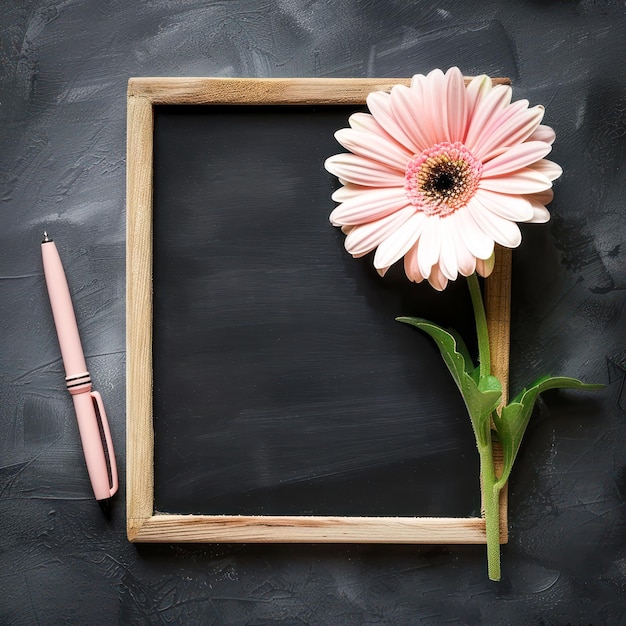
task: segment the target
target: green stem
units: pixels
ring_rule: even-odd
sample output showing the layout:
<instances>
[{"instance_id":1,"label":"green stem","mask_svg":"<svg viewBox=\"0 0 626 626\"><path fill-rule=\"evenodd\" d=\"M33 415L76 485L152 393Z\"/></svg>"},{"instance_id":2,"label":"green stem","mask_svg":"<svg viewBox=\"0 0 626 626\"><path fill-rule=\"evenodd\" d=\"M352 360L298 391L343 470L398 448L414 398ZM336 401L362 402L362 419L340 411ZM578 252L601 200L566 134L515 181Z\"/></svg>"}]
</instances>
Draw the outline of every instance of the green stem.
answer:
<instances>
[{"instance_id":1,"label":"green stem","mask_svg":"<svg viewBox=\"0 0 626 626\"><path fill-rule=\"evenodd\" d=\"M476 272L467 278L472 302L475 319L478 343L480 374L481 378L491 375L491 367L490 350L488 332L486 315L480 287Z\"/></svg>"},{"instance_id":2,"label":"green stem","mask_svg":"<svg viewBox=\"0 0 626 626\"><path fill-rule=\"evenodd\" d=\"M482 482L483 503L486 529L487 549L488 575L491 580L500 580L501 575L500 566L500 528L499 497L502 486L497 482L494 465L490 423L488 418L485 422L485 432L477 433L477 442L480 459L480 467ZM491 367L490 348L486 315L480 287L477 275L475 273L468 277L468 282L475 319L479 354L479 375L481 379L491 375Z\"/></svg>"},{"instance_id":3,"label":"green stem","mask_svg":"<svg viewBox=\"0 0 626 626\"><path fill-rule=\"evenodd\" d=\"M479 447L482 482L483 502L486 530L488 575L491 580L499 581L501 577L500 560L500 526L499 499L501 487L497 485L494 467L491 440L488 445Z\"/></svg>"}]
</instances>

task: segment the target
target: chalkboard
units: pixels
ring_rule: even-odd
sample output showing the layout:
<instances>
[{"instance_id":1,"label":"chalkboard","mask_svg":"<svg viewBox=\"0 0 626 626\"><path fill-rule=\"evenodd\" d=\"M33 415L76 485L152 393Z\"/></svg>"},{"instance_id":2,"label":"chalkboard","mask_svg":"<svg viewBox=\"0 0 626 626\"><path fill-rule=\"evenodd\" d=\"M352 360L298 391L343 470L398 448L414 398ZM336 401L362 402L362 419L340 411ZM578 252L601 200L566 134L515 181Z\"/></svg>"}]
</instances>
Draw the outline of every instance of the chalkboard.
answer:
<instances>
[{"instance_id":1,"label":"chalkboard","mask_svg":"<svg viewBox=\"0 0 626 626\"><path fill-rule=\"evenodd\" d=\"M325 158L342 150L332 135L354 111L363 109L366 94L407 80L345 79L130 79L128 101L127 321L128 535L131 541L344 541L414 543L484 543L476 448L462 400L433 343L424 335L393 320L397 315L417 315L457 329L471 342L473 324L466 284L460 280L440 295L427 285L411 285L398 266L381 279L368 258L353 260L343 249L343 234L327 222L337 181L322 168ZM499 250L498 274L485 281L495 363L505 381L508 367L508 300L510 256ZM507 533L503 506L503 541Z\"/></svg>"}]
</instances>

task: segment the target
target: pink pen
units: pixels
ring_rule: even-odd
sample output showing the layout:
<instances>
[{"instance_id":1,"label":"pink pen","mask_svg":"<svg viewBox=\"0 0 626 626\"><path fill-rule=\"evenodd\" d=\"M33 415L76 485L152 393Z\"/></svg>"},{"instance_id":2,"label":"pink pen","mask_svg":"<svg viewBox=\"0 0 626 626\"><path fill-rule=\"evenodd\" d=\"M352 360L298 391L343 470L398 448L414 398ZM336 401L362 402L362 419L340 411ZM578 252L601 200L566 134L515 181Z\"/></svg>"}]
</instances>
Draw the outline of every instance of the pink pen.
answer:
<instances>
[{"instance_id":1,"label":"pink pen","mask_svg":"<svg viewBox=\"0 0 626 626\"><path fill-rule=\"evenodd\" d=\"M87 369L65 273L55 244L44 231L44 238L42 242L42 253L44 272L65 370L67 387L73 398L85 460L95 497L104 513L108 518L110 513L110 499L118 489L118 476L110 430L100 394L92 389L90 376ZM106 443L106 449L103 444L101 429Z\"/></svg>"}]
</instances>

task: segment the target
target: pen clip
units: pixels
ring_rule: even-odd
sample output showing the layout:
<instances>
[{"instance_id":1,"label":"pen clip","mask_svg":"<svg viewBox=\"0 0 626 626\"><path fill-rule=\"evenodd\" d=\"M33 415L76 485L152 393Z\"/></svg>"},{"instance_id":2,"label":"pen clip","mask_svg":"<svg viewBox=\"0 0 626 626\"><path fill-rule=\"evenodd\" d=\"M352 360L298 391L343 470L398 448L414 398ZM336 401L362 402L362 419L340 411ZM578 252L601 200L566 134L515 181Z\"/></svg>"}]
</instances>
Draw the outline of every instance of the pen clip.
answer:
<instances>
[{"instance_id":1,"label":"pen clip","mask_svg":"<svg viewBox=\"0 0 626 626\"><path fill-rule=\"evenodd\" d=\"M110 429L101 396L96 390L89 393L92 398L98 421L102 428L106 445L105 455L110 473L110 479L109 483L110 489L110 496L114 495L118 489L118 475Z\"/></svg>"}]
</instances>

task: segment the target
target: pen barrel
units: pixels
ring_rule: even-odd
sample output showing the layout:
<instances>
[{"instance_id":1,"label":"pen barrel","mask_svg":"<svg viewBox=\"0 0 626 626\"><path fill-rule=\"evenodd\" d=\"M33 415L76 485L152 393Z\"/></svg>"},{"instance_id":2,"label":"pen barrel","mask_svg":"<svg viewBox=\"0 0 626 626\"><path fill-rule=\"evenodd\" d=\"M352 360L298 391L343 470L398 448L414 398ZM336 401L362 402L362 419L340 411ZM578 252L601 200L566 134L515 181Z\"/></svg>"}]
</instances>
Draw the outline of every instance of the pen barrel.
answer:
<instances>
[{"instance_id":1,"label":"pen barrel","mask_svg":"<svg viewBox=\"0 0 626 626\"><path fill-rule=\"evenodd\" d=\"M87 369L68 285L62 263L53 240L42 243L42 255L44 272L63 361L67 379L86 373Z\"/></svg>"},{"instance_id":2,"label":"pen barrel","mask_svg":"<svg viewBox=\"0 0 626 626\"><path fill-rule=\"evenodd\" d=\"M90 393L80 393L72 396L77 417L78 425L87 468L96 500L102 500L111 497L112 491L109 481L108 465L104 451L94 400Z\"/></svg>"},{"instance_id":3,"label":"pen barrel","mask_svg":"<svg viewBox=\"0 0 626 626\"><path fill-rule=\"evenodd\" d=\"M96 500L107 500L118 490L118 477L109 425L100 395L93 391L83 352L69 289L62 263L55 244L46 237L42 245L42 257L45 277L66 375L66 385L72 396L88 473Z\"/></svg>"}]
</instances>

